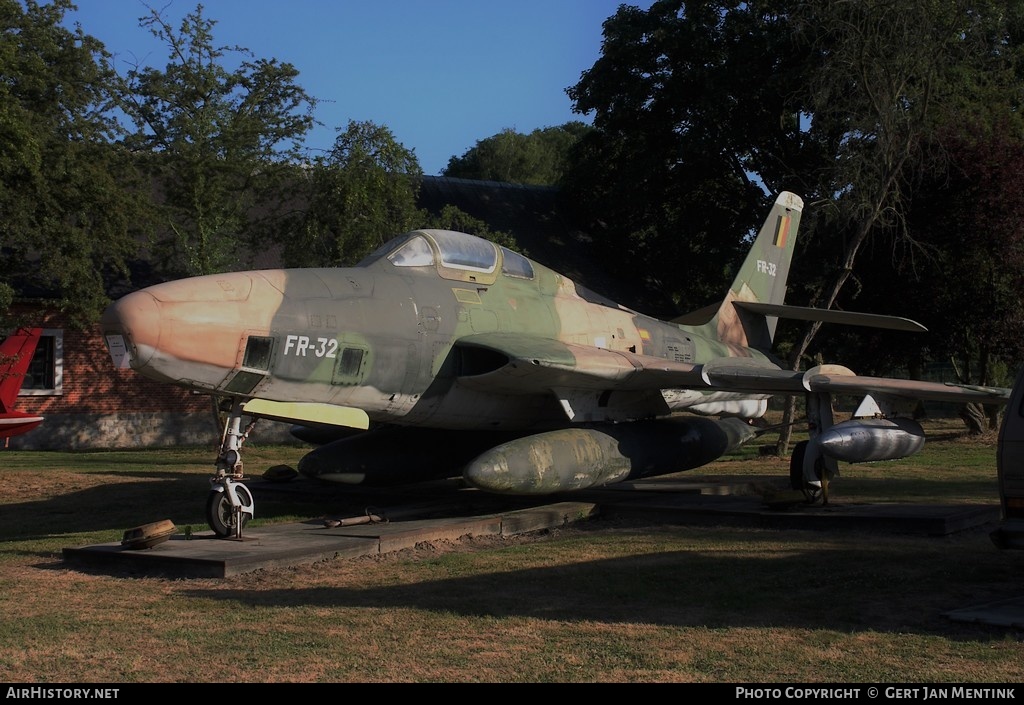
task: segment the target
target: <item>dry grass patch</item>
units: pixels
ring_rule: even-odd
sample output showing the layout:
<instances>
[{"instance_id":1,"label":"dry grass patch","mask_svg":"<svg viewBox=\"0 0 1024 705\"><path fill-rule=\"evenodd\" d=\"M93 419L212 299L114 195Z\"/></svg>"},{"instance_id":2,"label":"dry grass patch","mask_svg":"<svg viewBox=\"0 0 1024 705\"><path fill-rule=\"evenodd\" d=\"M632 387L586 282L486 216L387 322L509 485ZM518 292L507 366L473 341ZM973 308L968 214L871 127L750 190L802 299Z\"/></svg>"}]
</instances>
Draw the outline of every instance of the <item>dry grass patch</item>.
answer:
<instances>
[{"instance_id":1,"label":"dry grass patch","mask_svg":"<svg viewBox=\"0 0 1024 705\"><path fill-rule=\"evenodd\" d=\"M70 571L60 561L61 548L118 539L125 528L154 519L154 512L199 528L210 453L186 450L124 455L2 453L0 472L0 669L8 682L876 682L1016 682L1024 679L1024 647L1019 630L953 622L944 611L1021 594L1024 554L997 552L983 530L939 538L864 532L784 531L729 527L691 527L593 521L570 528L511 538L469 537L377 556L251 573L220 580L173 580ZM915 461L844 470L835 494L845 502L887 500L997 502L993 448L953 437L930 444ZM712 471L752 477L786 476L788 464L754 452L712 466ZM261 523L323 515L332 509L317 500L264 505ZM294 461L300 450L267 448L247 457L251 467Z\"/></svg>"}]
</instances>

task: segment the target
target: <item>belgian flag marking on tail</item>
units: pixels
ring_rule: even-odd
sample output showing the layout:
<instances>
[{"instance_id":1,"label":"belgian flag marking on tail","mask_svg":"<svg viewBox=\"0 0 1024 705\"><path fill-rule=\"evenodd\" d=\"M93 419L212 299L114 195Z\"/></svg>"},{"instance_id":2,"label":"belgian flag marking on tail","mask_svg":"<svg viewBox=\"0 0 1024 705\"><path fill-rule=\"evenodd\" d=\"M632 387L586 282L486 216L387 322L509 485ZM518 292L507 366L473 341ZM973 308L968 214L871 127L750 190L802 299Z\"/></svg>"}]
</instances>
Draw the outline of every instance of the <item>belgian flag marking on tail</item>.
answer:
<instances>
[{"instance_id":1,"label":"belgian flag marking on tail","mask_svg":"<svg viewBox=\"0 0 1024 705\"><path fill-rule=\"evenodd\" d=\"M777 247L784 248L786 244L791 221L791 217L787 215L780 215L777 221L775 235L772 243Z\"/></svg>"}]
</instances>

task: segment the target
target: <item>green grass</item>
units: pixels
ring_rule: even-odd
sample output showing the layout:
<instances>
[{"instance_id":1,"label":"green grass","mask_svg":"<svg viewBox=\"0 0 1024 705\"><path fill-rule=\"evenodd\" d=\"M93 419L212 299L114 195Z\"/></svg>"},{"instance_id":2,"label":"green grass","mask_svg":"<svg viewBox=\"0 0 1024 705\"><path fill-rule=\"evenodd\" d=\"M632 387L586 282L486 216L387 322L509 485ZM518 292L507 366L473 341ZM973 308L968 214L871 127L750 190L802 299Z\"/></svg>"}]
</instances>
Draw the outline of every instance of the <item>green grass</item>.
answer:
<instances>
[{"instance_id":1,"label":"green grass","mask_svg":"<svg viewBox=\"0 0 1024 705\"><path fill-rule=\"evenodd\" d=\"M205 531L203 506L213 454L205 448L95 453L0 452L0 672L8 682L615 682L707 682L1014 683L1024 678L1024 645L1021 630L955 622L944 615L948 610L1021 595L1024 553L995 550L984 528L942 538L855 531L786 531L728 526L694 527L597 520L517 539L468 539L371 558L342 559L221 579L178 580L70 570L61 561L62 548L119 540L125 528L164 518ZM994 444L941 436L913 460L844 468L831 493L835 502L911 501L998 504ZM324 516L338 510L337 492L259 502L256 524ZM722 460L698 474L785 478L789 463L753 451ZM249 448L245 461L251 475L279 462L295 465L302 449L286 446Z\"/></svg>"}]
</instances>

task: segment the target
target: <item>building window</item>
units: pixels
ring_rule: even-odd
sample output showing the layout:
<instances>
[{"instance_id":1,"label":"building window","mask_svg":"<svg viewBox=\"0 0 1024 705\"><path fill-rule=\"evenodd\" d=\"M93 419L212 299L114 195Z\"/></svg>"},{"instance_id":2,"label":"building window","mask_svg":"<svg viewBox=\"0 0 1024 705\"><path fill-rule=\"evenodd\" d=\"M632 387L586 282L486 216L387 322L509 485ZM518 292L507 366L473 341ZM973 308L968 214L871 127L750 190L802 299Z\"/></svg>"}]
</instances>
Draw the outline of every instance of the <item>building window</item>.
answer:
<instances>
[{"instance_id":1,"label":"building window","mask_svg":"<svg viewBox=\"0 0 1024 705\"><path fill-rule=\"evenodd\" d=\"M27 371L19 396L38 396L59 395L63 393L62 383L63 373L63 332L59 329L43 329L32 360Z\"/></svg>"}]
</instances>

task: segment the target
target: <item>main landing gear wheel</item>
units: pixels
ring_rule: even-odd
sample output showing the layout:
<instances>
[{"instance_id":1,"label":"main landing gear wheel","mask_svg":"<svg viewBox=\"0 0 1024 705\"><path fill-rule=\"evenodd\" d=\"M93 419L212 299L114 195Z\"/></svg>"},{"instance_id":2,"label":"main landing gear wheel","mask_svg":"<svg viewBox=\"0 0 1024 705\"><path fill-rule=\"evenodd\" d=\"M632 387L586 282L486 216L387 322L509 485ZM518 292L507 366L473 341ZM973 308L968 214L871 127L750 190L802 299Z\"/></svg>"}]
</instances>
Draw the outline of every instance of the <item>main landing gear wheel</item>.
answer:
<instances>
[{"instance_id":1,"label":"main landing gear wheel","mask_svg":"<svg viewBox=\"0 0 1024 705\"><path fill-rule=\"evenodd\" d=\"M801 441L795 445L791 458L790 467L790 483L792 489L802 491L808 504L815 504L822 500L822 491L821 480L823 473L820 461L815 463L815 475L819 481L815 483L805 481L803 467L809 441Z\"/></svg>"},{"instance_id":2,"label":"main landing gear wheel","mask_svg":"<svg viewBox=\"0 0 1024 705\"><path fill-rule=\"evenodd\" d=\"M242 507L251 509L250 511L237 514L231 504L229 496L226 491L213 490L209 493L206 505L206 515L209 526L219 538L233 537L236 533L237 516L241 516L241 528L245 527L251 514L253 503L252 495L246 487L238 482L233 484L234 491Z\"/></svg>"}]
</instances>

